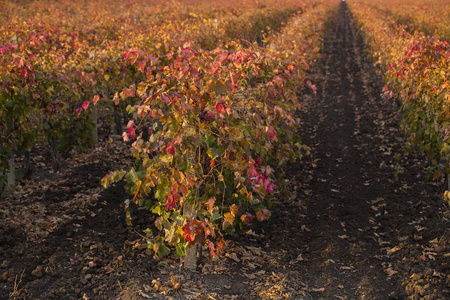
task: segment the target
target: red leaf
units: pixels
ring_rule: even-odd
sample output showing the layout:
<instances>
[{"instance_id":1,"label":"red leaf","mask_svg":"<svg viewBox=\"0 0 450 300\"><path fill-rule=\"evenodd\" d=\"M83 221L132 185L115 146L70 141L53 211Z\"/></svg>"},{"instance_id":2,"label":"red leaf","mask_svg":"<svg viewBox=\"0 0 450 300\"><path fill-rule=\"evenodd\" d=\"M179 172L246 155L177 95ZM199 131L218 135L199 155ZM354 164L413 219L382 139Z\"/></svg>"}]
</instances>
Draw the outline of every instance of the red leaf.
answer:
<instances>
[{"instance_id":1,"label":"red leaf","mask_svg":"<svg viewBox=\"0 0 450 300\"><path fill-rule=\"evenodd\" d=\"M162 100L167 104L165 105L169 105L171 101L169 97L166 95L162 94L161 96Z\"/></svg>"},{"instance_id":2,"label":"red leaf","mask_svg":"<svg viewBox=\"0 0 450 300\"><path fill-rule=\"evenodd\" d=\"M130 61L131 64L135 64L136 60L138 59L139 55L136 51L130 51L128 55L127 60Z\"/></svg>"},{"instance_id":3,"label":"red leaf","mask_svg":"<svg viewBox=\"0 0 450 300\"><path fill-rule=\"evenodd\" d=\"M217 61L221 63L221 62L227 58L228 54L227 52L221 52L221 53L217 55L216 60Z\"/></svg>"},{"instance_id":4,"label":"red leaf","mask_svg":"<svg viewBox=\"0 0 450 300\"><path fill-rule=\"evenodd\" d=\"M261 211L257 211L257 217L259 221L263 221L267 219L269 217L270 213L267 209L268 208L265 208Z\"/></svg>"},{"instance_id":5,"label":"red leaf","mask_svg":"<svg viewBox=\"0 0 450 300\"><path fill-rule=\"evenodd\" d=\"M85 101L82 106L82 108L86 111L90 103L89 101Z\"/></svg>"},{"instance_id":6,"label":"red leaf","mask_svg":"<svg viewBox=\"0 0 450 300\"><path fill-rule=\"evenodd\" d=\"M266 132L267 130L270 139L274 142L278 141L277 137L277 133L271 125L270 127L266 127Z\"/></svg>"},{"instance_id":7,"label":"red leaf","mask_svg":"<svg viewBox=\"0 0 450 300\"><path fill-rule=\"evenodd\" d=\"M193 241L194 239L194 230L193 226L189 223L185 225L184 232L184 237L187 242Z\"/></svg>"},{"instance_id":8,"label":"red leaf","mask_svg":"<svg viewBox=\"0 0 450 300\"><path fill-rule=\"evenodd\" d=\"M224 111L225 113L225 105L223 103L219 103L216 105L216 109L217 113L222 114Z\"/></svg>"},{"instance_id":9,"label":"red leaf","mask_svg":"<svg viewBox=\"0 0 450 300\"><path fill-rule=\"evenodd\" d=\"M21 76L24 78L26 78L27 72L26 68L25 70L24 68L21 73Z\"/></svg>"},{"instance_id":10,"label":"red leaf","mask_svg":"<svg viewBox=\"0 0 450 300\"><path fill-rule=\"evenodd\" d=\"M188 191L187 187L183 184L180 186L180 189L183 194L183 195L187 195Z\"/></svg>"},{"instance_id":11,"label":"red leaf","mask_svg":"<svg viewBox=\"0 0 450 300\"><path fill-rule=\"evenodd\" d=\"M185 65L182 69L181 67L180 73L180 77L183 77L189 69L189 65Z\"/></svg>"},{"instance_id":12,"label":"red leaf","mask_svg":"<svg viewBox=\"0 0 450 300\"><path fill-rule=\"evenodd\" d=\"M130 86L130 88L123 88L123 90L121 94L121 96L124 100L125 99L129 97L134 97L135 95L136 90L135 90L134 86Z\"/></svg>"},{"instance_id":13,"label":"red leaf","mask_svg":"<svg viewBox=\"0 0 450 300\"><path fill-rule=\"evenodd\" d=\"M17 68L20 68L24 66L24 61L22 57L17 57L14 59L14 63Z\"/></svg>"},{"instance_id":14,"label":"red leaf","mask_svg":"<svg viewBox=\"0 0 450 300\"><path fill-rule=\"evenodd\" d=\"M135 138L135 131L131 126L129 129L128 127L128 132L133 139Z\"/></svg>"},{"instance_id":15,"label":"red leaf","mask_svg":"<svg viewBox=\"0 0 450 300\"><path fill-rule=\"evenodd\" d=\"M145 68L146 62L145 60L141 60L136 63L136 64L139 71L144 72Z\"/></svg>"},{"instance_id":16,"label":"red leaf","mask_svg":"<svg viewBox=\"0 0 450 300\"><path fill-rule=\"evenodd\" d=\"M175 148L173 146L173 142L169 142L171 143L168 143L166 150L168 154L170 154L174 156Z\"/></svg>"},{"instance_id":17,"label":"red leaf","mask_svg":"<svg viewBox=\"0 0 450 300\"><path fill-rule=\"evenodd\" d=\"M81 109L79 108L77 110L76 108L76 112L78 113L79 116L81 112Z\"/></svg>"},{"instance_id":18,"label":"red leaf","mask_svg":"<svg viewBox=\"0 0 450 300\"><path fill-rule=\"evenodd\" d=\"M241 220L245 223L248 224L254 222L256 220L255 216L251 215L250 213L246 213L246 214L241 216Z\"/></svg>"},{"instance_id":19,"label":"red leaf","mask_svg":"<svg viewBox=\"0 0 450 300\"><path fill-rule=\"evenodd\" d=\"M151 56L150 57L149 56L150 60L152 66L156 65L159 61L159 58ZM170 58L169 56L168 58Z\"/></svg>"},{"instance_id":20,"label":"red leaf","mask_svg":"<svg viewBox=\"0 0 450 300\"><path fill-rule=\"evenodd\" d=\"M105 275L107 275L115 271L112 269L107 269L105 273Z\"/></svg>"},{"instance_id":21,"label":"red leaf","mask_svg":"<svg viewBox=\"0 0 450 300\"><path fill-rule=\"evenodd\" d=\"M208 244L208 248L210 249L211 256L213 256L214 258L215 254L215 248L213 242L210 241Z\"/></svg>"}]
</instances>

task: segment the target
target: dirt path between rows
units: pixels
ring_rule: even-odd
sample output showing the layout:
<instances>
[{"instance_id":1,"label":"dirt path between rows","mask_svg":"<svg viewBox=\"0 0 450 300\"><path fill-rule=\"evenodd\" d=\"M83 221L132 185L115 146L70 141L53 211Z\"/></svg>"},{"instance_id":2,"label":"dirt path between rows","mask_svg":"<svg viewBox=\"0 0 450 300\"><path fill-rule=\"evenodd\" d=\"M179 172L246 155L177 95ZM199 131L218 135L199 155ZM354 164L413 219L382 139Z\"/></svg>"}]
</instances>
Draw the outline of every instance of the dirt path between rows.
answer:
<instances>
[{"instance_id":1,"label":"dirt path between rows","mask_svg":"<svg viewBox=\"0 0 450 300\"><path fill-rule=\"evenodd\" d=\"M352 299L403 299L409 296L414 299L443 299L449 297L449 259L444 256L448 251L448 223L441 218L437 186L423 182L425 175L420 161L410 157L399 162L404 169L397 182L393 166L398 162L393 157L401 152L402 139L399 129L397 112L391 102L380 99L382 84L364 53L362 45L358 42L346 4L342 4L339 16L326 36L322 60L319 64L315 80L318 84L318 95L306 100L302 127L303 142L312 147L311 163L307 179L301 190L308 195L302 198L307 209L303 222L311 231L303 243L307 245L309 251L303 256L309 260L303 264L302 269L309 287L325 288L324 292L312 293L315 299L347 298ZM427 252L433 252L433 255L421 257Z\"/></svg>"},{"instance_id":2,"label":"dirt path between rows","mask_svg":"<svg viewBox=\"0 0 450 300\"><path fill-rule=\"evenodd\" d=\"M310 93L302 96L303 109L300 113L302 143L311 147L310 154L301 161L288 167L284 181L288 192L276 194L270 220L244 229L229 239L226 258L213 262L206 252L196 272L189 272L182 269L180 260L173 255L160 261L147 250L143 230L153 226L154 217L148 211L132 206L133 227L126 226L123 210L126 195L121 184L99 192L100 179L112 169L128 150L126 145L119 147L104 143L80 163L70 162L67 172L40 184L27 184L20 188L20 196L1 203L0 260L0 299L306 299L450 299L449 214L439 196L441 186L425 181L425 160L412 156L395 159L404 142L399 130L399 117L393 103L379 98L383 85L358 42L347 7L344 2L338 16L327 32L321 58L311 78L317 85L317 96ZM401 171L396 180L394 166L398 162ZM22 214L23 219L12 217Z\"/></svg>"}]
</instances>

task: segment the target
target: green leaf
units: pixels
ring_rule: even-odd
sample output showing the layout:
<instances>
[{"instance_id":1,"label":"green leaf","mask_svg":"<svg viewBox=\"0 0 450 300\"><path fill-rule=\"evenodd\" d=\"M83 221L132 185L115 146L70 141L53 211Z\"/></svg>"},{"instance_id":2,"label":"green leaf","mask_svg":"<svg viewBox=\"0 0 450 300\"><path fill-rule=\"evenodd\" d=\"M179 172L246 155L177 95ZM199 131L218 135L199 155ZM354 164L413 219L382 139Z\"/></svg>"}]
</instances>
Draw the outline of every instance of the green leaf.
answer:
<instances>
[{"instance_id":1,"label":"green leaf","mask_svg":"<svg viewBox=\"0 0 450 300\"><path fill-rule=\"evenodd\" d=\"M105 176L102 180L102 183L105 189L106 188L109 186L110 180L111 175L109 175Z\"/></svg>"},{"instance_id":2,"label":"green leaf","mask_svg":"<svg viewBox=\"0 0 450 300\"><path fill-rule=\"evenodd\" d=\"M181 227L185 220L185 217L182 216L178 211L174 211L173 213L172 211L171 219L172 219Z\"/></svg>"},{"instance_id":3,"label":"green leaf","mask_svg":"<svg viewBox=\"0 0 450 300\"><path fill-rule=\"evenodd\" d=\"M128 105L126 109L127 113L129 114L133 114L135 111L136 110L134 106L130 105Z\"/></svg>"},{"instance_id":4,"label":"green leaf","mask_svg":"<svg viewBox=\"0 0 450 300\"><path fill-rule=\"evenodd\" d=\"M163 241L163 237L159 238L155 241L155 247L153 248L157 248L155 251L159 257L163 257L169 254L170 253L170 249L167 247Z\"/></svg>"},{"instance_id":5,"label":"green leaf","mask_svg":"<svg viewBox=\"0 0 450 300\"><path fill-rule=\"evenodd\" d=\"M214 221L221 219L221 214L217 213L215 213L211 216L211 220Z\"/></svg>"},{"instance_id":6,"label":"green leaf","mask_svg":"<svg viewBox=\"0 0 450 300\"><path fill-rule=\"evenodd\" d=\"M168 230L172 229L172 225L166 218L163 222L163 227Z\"/></svg>"},{"instance_id":7,"label":"green leaf","mask_svg":"<svg viewBox=\"0 0 450 300\"><path fill-rule=\"evenodd\" d=\"M223 148L221 147L212 147L207 150L207 152L208 156L212 159L214 159L222 155L223 153Z\"/></svg>"},{"instance_id":8,"label":"green leaf","mask_svg":"<svg viewBox=\"0 0 450 300\"><path fill-rule=\"evenodd\" d=\"M151 208L152 213L159 215L162 215L164 212L164 207L162 205L158 204L154 206L153 206L152 210Z\"/></svg>"},{"instance_id":9,"label":"green leaf","mask_svg":"<svg viewBox=\"0 0 450 300\"><path fill-rule=\"evenodd\" d=\"M215 141L216 141L216 138L212 136L206 135L204 139L205 142L208 147L212 147L213 146Z\"/></svg>"},{"instance_id":10,"label":"green leaf","mask_svg":"<svg viewBox=\"0 0 450 300\"><path fill-rule=\"evenodd\" d=\"M163 192L158 188L155 193L155 198L160 201L162 201L164 198Z\"/></svg>"},{"instance_id":11,"label":"green leaf","mask_svg":"<svg viewBox=\"0 0 450 300\"><path fill-rule=\"evenodd\" d=\"M153 235L153 233L151 229L149 228L147 228L144 230L143 231L146 235L148 237L152 237Z\"/></svg>"},{"instance_id":12,"label":"green leaf","mask_svg":"<svg viewBox=\"0 0 450 300\"><path fill-rule=\"evenodd\" d=\"M201 146L203 143L203 139L201 135L197 135L193 138L192 143L195 146Z\"/></svg>"},{"instance_id":13,"label":"green leaf","mask_svg":"<svg viewBox=\"0 0 450 300\"><path fill-rule=\"evenodd\" d=\"M186 256L186 252L185 245L183 244L178 244L176 247L176 252L178 256L183 257L181 256Z\"/></svg>"},{"instance_id":14,"label":"green leaf","mask_svg":"<svg viewBox=\"0 0 450 300\"><path fill-rule=\"evenodd\" d=\"M188 128L184 129L184 135L188 137L191 136L196 136L196 132L194 128L192 127L186 127Z\"/></svg>"},{"instance_id":15,"label":"green leaf","mask_svg":"<svg viewBox=\"0 0 450 300\"><path fill-rule=\"evenodd\" d=\"M188 160L184 160L178 167L178 168L181 172L185 172L184 173L190 169L190 164Z\"/></svg>"},{"instance_id":16,"label":"green leaf","mask_svg":"<svg viewBox=\"0 0 450 300\"><path fill-rule=\"evenodd\" d=\"M223 83L219 82L216 84L215 84L211 87L214 91L217 96L223 94L227 93L228 89L227 88Z\"/></svg>"},{"instance_id":17,"label":"green leaf","mask_svg":"<svg viewBox=\"0 0 450 300\"><path fill-rule=\"evenodd\" d=\"M131 168L131 169L128 173L126 177L127 182L132 183L136 183L134 182L138 181L138 177L136 172L134 168Z\"/></svg>"},{"instance_id":18,"label":"green leaf","mask_svg":"<svg viewBox=\"0 0 450 300\"><path fill-rule=\"evenodd\" d=\"M156 252L155 249L155 244L152 242L148 240L147 241L147 248L152 250Z\"/></svg>"},{"instance_id":19,"label":"green leaf","mask_svg":"<svg viewBox=\"0 0 450 300\"><path fill-rule=\"evenodd\" d=\"M165 154L160 156L160 161L165 164L170 164L173 160L173 156L170 154Z\"/></svg>"},{"instance_id":20,"label":"green leaf","mask_svg":"<svg viewBox=\"0 0 450 300\"><path fill-rule=\"evenodd\" d=\"M146 200L143 206L148 210L150 210L152 206L152 201L148 200Z\"/></svg>"},{"instance_id":21,"label":"green leaf","mask_svg":"<svg viewBox=\"0 0 450 300\"><path fill-rule=\"evenodd\" d=\"M122 170L120 171L116 171L112 173L112 180L116 182L120 181L125 175L126 173L126 171Z\"/></svg>"}]
</instances>

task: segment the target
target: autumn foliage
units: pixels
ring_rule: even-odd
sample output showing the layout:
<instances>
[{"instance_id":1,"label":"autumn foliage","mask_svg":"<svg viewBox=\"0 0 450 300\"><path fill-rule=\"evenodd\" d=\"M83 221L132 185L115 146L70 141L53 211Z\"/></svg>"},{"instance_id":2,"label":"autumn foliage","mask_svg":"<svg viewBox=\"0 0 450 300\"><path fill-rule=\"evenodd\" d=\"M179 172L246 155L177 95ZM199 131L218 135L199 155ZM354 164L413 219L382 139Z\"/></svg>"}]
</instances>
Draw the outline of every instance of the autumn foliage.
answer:
<instances>
[{"instance_id":1,"label":"autumn foliage","mask_svg":"<svg viewBox=\"0 0 450 300\"><path fill-rule=\"evenodd\" d=\"M424 21L430 27L440 28L440 24L436 23L432 13L433 9L437 10L439 1L435 1L436 6L429 6L430 18L424 19L413 18L409 24L405 25L393 16L398 16L399 12L389 10L387 5L384 10L380 10L378 6L374 7L367 1L356 1L350 4L350 8L360 29L361 35L370 47L375 63L383 72L384 78L387 84L383 92L385 96L392 98L397 97L401 102L402 121L404 132L409 140L404 149L408 151L417 150L427 154L435 168L439 168L443 162L448 173L449 167L450 152L449 141L450 137L449 126L449 104L450 98L449 85L450 45L448 40L440 40L441 30L429 35L421 31L421 25ZM445 5L442 8L444 14L449 12ZM417 9L417 15L421 14L422 10Z\"/></svg>"},{"instance_id":2,"label":"autumn foliage","mask_svg":"<svg viewBox=\"0 0 450 300\"><path fill-rule=\"evenodd\" d=\"M298 95L304 86L315 90L315 85L306 79L306 72L319 56L325 26L336 8L337 3L296 1L267 1L261 4L250 1L215 3L200 1L194 3L174 2L168 6L164 1L141 1L119 4L114 1L100 1L81 4L44 2L12 5L1 1L2 14L7 14L10 20L2 25L0 40L1 63L0 70L0 120L1 134L0 173L7 174L9 159L31 151L36 143L43 143L51 150L54 170L58 171L60 158L74 148L89 149L98 139L97 127L106 129L106 138L116 133L129 143L136 161L135 168L113 172L103 179L104 187L125 177L130 198L126 202L127 213L131 201L150 210L159 217L155 221L156 232L147 231L149 247L161 256L167 255L173 245L179 255L185 255L185 248L204 242L215 256L225 244L224 233L234 231L237 226L265 220L270 216L270 195L276 188L277 171L287 162L300 157L305 148L296 135L297 123L294 113L300 106Z\"/></svg>"},{"instance_id":3,"label":"autumn foliage","mask_svg":"<svg viewBox=\"0 0 450 300\"><path fill-rule=\"evenodd\" d=\"M297 49L290 48L289 44L273 44L273 48L265 49L254 46L248 47L236 40L212 51L197 48L193 42L187 42L176 50L156 58L157 54L134 49L125 52L124 57L145 79L138 84L127 87L115 97L125 100L133 98L134 105L127 107L133 118L123 136L124 140L132 142L133 154L137 159L138 166L128 171L117 171L102 180L105 185L125 177L134 201L158 215L155 225L164 235L154 235L150 245L157 254L164 255L169 252L168 245L175 246L179 255L185 255L185 248L201 243L207 244L212 254L216 255L224 245L223 232L233 231L236 226L264 220L270 216L270 206L269 195L275 190L274 169L300 156L304 147L296 137L294 112L300 105L296 97L304 82L305 72L317 56L321 41L317 34L322 34L327 8L321 6L301 16L308 19L301 26L287 26L282 33L267 37L266 41L275 42L288 38L290 43L299 44ZM323 22L321 26L311 23L318 18Z\"/></svg>"}]
</instances>

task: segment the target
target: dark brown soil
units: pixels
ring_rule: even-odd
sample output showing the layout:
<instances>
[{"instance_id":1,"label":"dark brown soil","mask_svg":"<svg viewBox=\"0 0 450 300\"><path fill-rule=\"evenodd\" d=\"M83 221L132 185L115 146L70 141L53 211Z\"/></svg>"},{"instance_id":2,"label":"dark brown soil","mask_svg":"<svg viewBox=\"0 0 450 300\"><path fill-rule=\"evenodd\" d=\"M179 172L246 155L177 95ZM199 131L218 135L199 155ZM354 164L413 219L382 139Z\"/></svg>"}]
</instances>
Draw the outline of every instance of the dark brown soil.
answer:
<instances>
[{"instance_id":1,"label":"dark brown soil","mask_svg":"<svg viewBox=\"0 0 450 300\"><path fill-rule=\"evenodd\" d=\"M226 256L220 261L212 261L206 253L196 273L183 270L179 259L174 256L159 261L146 247L144 229L152 226L154 218L147 210L132 207L133 227L126 226L123 208L126 197L122 183L104 190L99 187L101 178L111 170L118 167L117 163L127 151L125 146L102 144L91 154L67 162L67 170L61 174L54 174L47 180L22 183L15 196L0 202L0 299L296 299L450 299L449 213L441 198L441 185L427 182L425 173L426 159L399 155L404 141L399 130L399 117L393 103L380 98L382 84L359 42L344 3L337 18L326 34L322 58L311 76L318 88L317 95L307 94L302 96L304 105L300 116L302 121L300 133L305 144L311 147L310 155L287 168L284 182L288 191L276 195L270 220L245 229L229 239ZM400 165L397 179L394 165Z\"/></svg>"}]
</instances>

